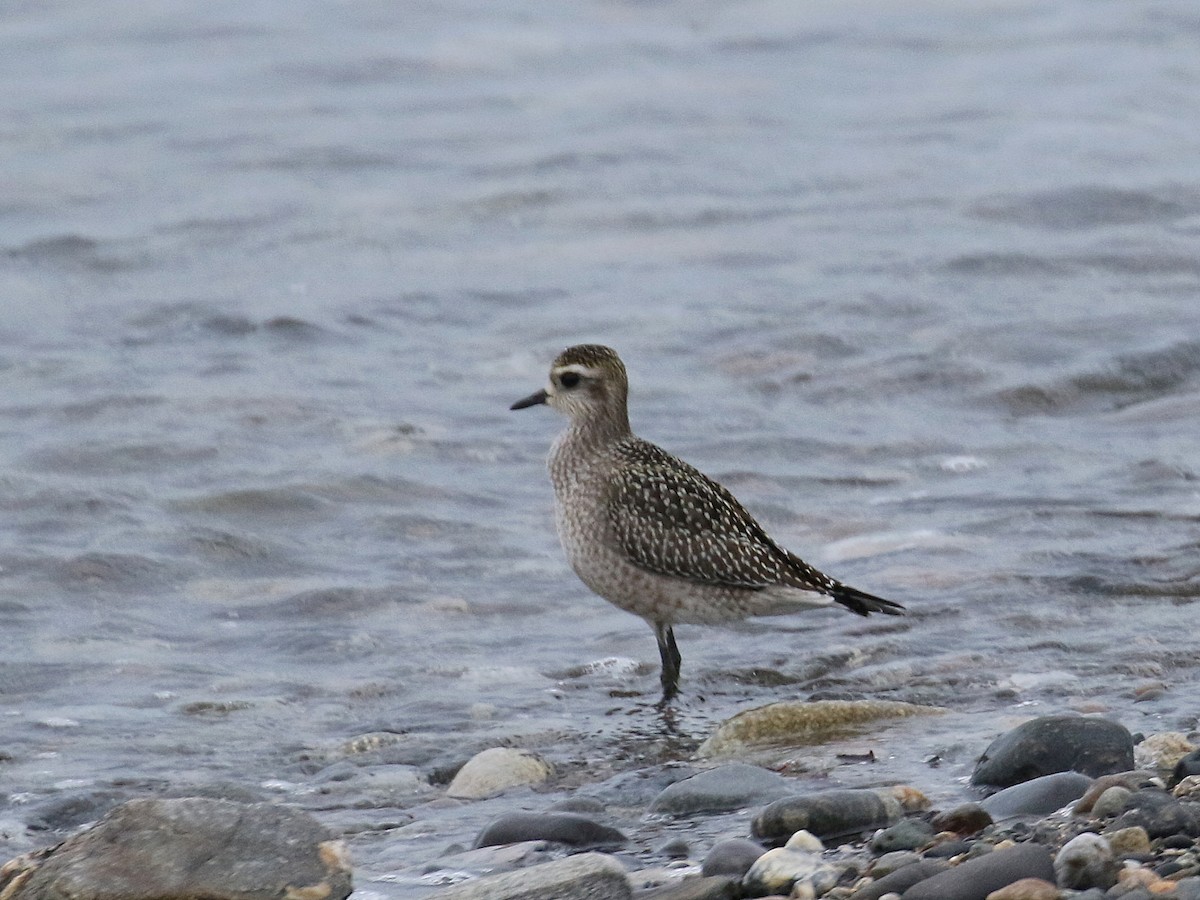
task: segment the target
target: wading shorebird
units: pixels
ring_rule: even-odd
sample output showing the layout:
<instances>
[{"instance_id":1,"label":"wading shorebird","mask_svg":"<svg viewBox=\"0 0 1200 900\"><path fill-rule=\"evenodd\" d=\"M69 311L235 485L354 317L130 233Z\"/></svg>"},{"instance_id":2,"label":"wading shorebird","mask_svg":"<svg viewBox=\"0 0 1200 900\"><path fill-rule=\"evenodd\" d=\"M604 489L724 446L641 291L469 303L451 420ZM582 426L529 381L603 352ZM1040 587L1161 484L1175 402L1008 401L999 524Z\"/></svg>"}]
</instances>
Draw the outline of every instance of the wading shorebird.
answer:
<instances>
[{"instance_id":1,"label":"wading shorebird","mask_svg":"<svg viewBox=\"0 0 1200 900\"><path fill-rule=\"evenodd\" d=\"M554 442L547 462L555 494L557 531L571 567L590 589L618 607L645 619L655 632L662 665L661 682L665 702L678 692L681 657L672 631L675 624L720 624L750 617L779 615L838 604L864 617L872 612L901 615L903 606L848 586L823 574L775 542L726 488L676 457L631 432L627 410L628 381L625 366L615 351L603 345L587 344L566 348L552 363L548 386L510 406L514 411L545 403L569 417L569 424Z\"/></svg>"}]
</instances>

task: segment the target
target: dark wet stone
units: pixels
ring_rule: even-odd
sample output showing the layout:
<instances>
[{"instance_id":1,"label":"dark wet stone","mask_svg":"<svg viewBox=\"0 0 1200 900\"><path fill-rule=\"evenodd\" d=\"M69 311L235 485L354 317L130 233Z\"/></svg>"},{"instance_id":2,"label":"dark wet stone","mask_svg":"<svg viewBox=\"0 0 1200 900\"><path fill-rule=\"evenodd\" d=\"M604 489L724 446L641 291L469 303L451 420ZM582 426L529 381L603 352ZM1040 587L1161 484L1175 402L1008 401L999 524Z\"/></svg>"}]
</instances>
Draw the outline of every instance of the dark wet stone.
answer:
<instances>
[{"instance_id":1,"label":"dark wet stone","mask_svg":"<svg viewBox=\"0 0 1200 900\"><path fill-rule=\"evenodd\" d=\"M870 846L873 851L880 854L899 850L916 850L929 843L935 832L930 824L920 819L906 818L872 836Z\"/></svg>"},{"instance_id":2,"label":"dark wet stone","mask_svg":"<svg viewBox=\"0 0 1200 900\"><path fill-rule=\"evenodd\" d=\"M807 795L783 798L768 805L754 818L751 828L753 836L774 841L785 841L797 831L804 829L822 839L844 837L893 824L901 818L902 813L899 803L894 799L869 790L834 790Z\"/></svg>"},{"instance_id":3,"label":"dark wet stone","mask_svg":"<svg viewBox=\"0 0 1200 900\"><path fill-rule=\"evenodd\" d=\"M979 805L995 820L1022 815L1044 815L1055 811L1080 798L1092 784L1092 779L1077 772L1067 771L1044 776L1014 785L984 799Z\"/></svg>"},{"instance_id":4,"label":"dark wet stone","mask_svg":"<svg viewBox=\"0 0 1200 900\"><path fill-rule=\"evenodd\" d=\"M505 873L490 875L449 888L430 895L430 900L632 900L632 891L623 866L614 858L605 854L590 852Z\"/></svg>"},{"instance_id":5,"label":"dark wet stone","mask_svg":"<svg viewBox=\"0 0 1200 900\"><path fill-rule=\"evenodd\" d=\"M1190 752L1183 756L1176 764L1173 771L1170 784L1172 787L1180 782L1184 778L1191 775L1200 775L1200 748Z\"/></svg>"},{"instance_id":6,"label":"dark wet stone","mask_svg":"<svg viewBox=\"0 0 1200 900\"><path fill-rule=\"evenodd\" d=\"M737 900L743 896L739 880L722 876L687 878L676 884L637 893L637 900Z\"/></svg>"},{"instance_id":7,"label":"dark wet stone","mask_svg":"<svg viewBox=\"0 0 1200 900\"><path fill-rule=\"evenodd\" d=\"M972 783L1005 787L1045 775L1072 770L1094 777L1133 769L1133 740L1128 730L1119 724L1104 719L1063 715L1041 717L1022 724L996 738L983 753L971 778Z\"/></svg>"},{"instance_id":8,"label":"dark wet stone","mask_svg":"<svg viewBox=\"0 0 1200 900\"><path fill-rule=\"evenodd\" d=\"M1054 882L1055 875L1051 853L1047 847L1030 843L996 851L977 858L968 860L916 884L903 893L905 900L985 900L988 894L1023 878L1039 878Z\"/></svg>"},{"instance_id":9,"label":"dark wet stone","mask_svg":"<svg viewBox=\"0 0 1200 900\"><path fill-rule=\"evenodd\" d=\"M928 858L950 858L968 852L972 846L970 842L963 840L950 840L938 844L924 851L924 856Z\"/></svg>"},{"instance_id":10,"label":"dark wet stone","mask_svg":"<svg viewBox=\"0 0 1200 900\"><path fill-rule=\"evenodd\" d=\"M650 807L651 812L681 816L701 812L729 811L766 803L795 794L794 784L780 775L757 766L733 763L698 773L668 786L655 798Z\"/></svg>"},{"instance_id":11,"label":"dark wet stone","mask_svg":"<svg viewBox=\"0 0 1200 900\"><path fill-rule=\"evenodd\" d=\"M556 802L548 807L548 811L567 812L586 814L595 814L604 812L605 805L595 798L574 796Z\"/></svg>"},{"instance_id":12,"label":"dark wet stone","mask_svg":"<svg viewBox=\"0 0 1200 900\"><path fill-rule=\"evenodd\" d=\"M1116 883L1119 864L1108 842L1101 836L1090 833L1083 833L1073 838L1065 844L1056 856L1054 862L1057 884L1061 887L1080 890L1095 888L1108 889Z\"/></svg>"},{"instance_id":13,"label":"dark wet stone","mask_svg":"<svg viewBox=\"0 0 1200 900\"><path fill-rule=\"evenodd\" d=\"M37 856L26 871L8 883L5 900L50 900L68 897L103 897L107 900L158 900L175 897L203 897L209 900L277 900L286 896L343 900L351 891L350 873L340 841L307 814L272 804L243 804L203 798L133 800L115 809L90 829Z\"/></svg>"},{"instance_id":14,"label":"dark wet stone","mask_svg":"<svg viewBox=\"0 0 1200 900\"><path fill-rule=\"evenodd\" d=\"M1112 827L1116 829L1137 826L1143 827L1152 839L1182 834L1194 837L1200 836L1200 805L1182 802L1161 790L1146 788L1133 793L1127 801L1130 808L1115 820Z\"/></svg>"},{"instance_id":15,"label":"dark wet stone","mask_svg":"<svg viewBox=\"0 0 1200 900\"><path fill-rule=\"evenodd\" d=\"M848 900L875 900L887 893L904 893L907 889L948 869L950 865L944 861L927 859L898 869L862 888L854 893Z\"/></svg>"},{"instance_id":16,"label":"dark wet stone","mask_svg":"<svg viewBox=\"0 0 1200 900\"><path fill-rule=\"evenodd\" d=\"M537 840L541 840L564 844L578 848L611 847L623 845L627 839L621 832L580 814L547 812L539 813L515 812L500 816L485 827L474 844L475 848Z\"/></svg>"},{"instance_id":17,"label":"dark wet stone","mask_svg":"<svg viewBox=\"0 0 1200 900\"><path fill-rule=\"evenodd\" d=\"M965 836L974 835L994 822L991 816L979 803L965 803L946 811L939 813L932 818L931 823L935 830L940 831L951 832Z\"/></svg>"},{"instance_id":18,"label":"dark wet stone","mask_svg":"<svg viewBox=\"0 0 1200 900\"><path fill-rule=\"evenodd\" d=\"M766 850L760 845L747 839L736 838L716 842L706 856L702 864L702 874L706 876L715 875L722 875L742 878L754 863Z\"/></svg>"}]
</instances>

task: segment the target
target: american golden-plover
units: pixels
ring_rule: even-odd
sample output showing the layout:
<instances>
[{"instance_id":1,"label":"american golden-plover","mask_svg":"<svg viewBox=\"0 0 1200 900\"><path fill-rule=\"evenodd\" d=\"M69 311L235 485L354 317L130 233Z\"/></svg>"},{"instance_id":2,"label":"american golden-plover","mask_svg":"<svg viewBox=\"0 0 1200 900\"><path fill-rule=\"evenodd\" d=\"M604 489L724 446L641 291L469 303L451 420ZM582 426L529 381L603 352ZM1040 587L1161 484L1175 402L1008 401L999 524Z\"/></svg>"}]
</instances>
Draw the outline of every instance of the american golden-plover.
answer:
<instances>
[{"instance_id":1,"label":"american golden-plover","mask_svg":"<svg viewBox=\"0 0 1200 900\"><path fill-rule=\"evenodd\" d=\"M662 663L661 678L664 701L677 694L681 659L673 632L673 624L714 624L758 616L780 615L837 603L862 616L874 612L898 615L904 607L831 579L776 543L726 488L659 447L632 434L627 413L628 380L625 367L615 351L602 345L586 344L567 348L553 361L547 387L511 405L515 411L544 403L569 416L569 424L554 442L547 462L556 498L556 526L569 563L586 585L611 603L646 620L654 630Z\"/></svg>"}]
</instances>

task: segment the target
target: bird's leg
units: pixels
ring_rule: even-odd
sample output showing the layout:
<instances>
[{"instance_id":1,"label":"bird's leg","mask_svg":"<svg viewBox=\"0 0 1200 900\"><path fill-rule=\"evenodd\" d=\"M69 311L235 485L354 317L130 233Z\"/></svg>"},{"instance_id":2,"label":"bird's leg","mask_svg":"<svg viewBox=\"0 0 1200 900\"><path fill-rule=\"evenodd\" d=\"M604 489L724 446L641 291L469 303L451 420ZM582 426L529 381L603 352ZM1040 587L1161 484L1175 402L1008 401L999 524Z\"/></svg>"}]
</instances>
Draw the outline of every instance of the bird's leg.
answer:
<instances>
[{"instance_id":1,"label":"bird's leg","mask_svg":"<svg viewBox=\"0 0 1200 900\"><path fill-rule=\"evenodd\" d=\"M663 690L663 702L667 702L675 697L678 692L681 658L671 626L665 623L656 621L653 624L661 660L661 683Z\"/></svg>"}]
</instances>

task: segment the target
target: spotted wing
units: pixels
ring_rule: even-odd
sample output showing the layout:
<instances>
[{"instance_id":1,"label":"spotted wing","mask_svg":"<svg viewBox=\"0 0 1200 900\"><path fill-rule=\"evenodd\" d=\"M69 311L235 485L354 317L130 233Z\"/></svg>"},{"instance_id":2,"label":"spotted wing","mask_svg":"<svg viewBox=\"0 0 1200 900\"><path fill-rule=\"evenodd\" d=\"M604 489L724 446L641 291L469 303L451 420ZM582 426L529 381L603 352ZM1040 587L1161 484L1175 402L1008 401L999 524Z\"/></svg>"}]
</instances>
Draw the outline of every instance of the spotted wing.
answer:
<instances>
[{"instance_id":1,"label":"spotted wing","mask_svg":"<svg viewBox=\"0 0 1200 900\"><path fill-rule=\"evenodd\" d=\"M651 444L640 441L624 449L622 464L612 480L608 503L609 520L619 545L633 562L646 570L709 584L756 589L795 581L789 574L789 554L776 545L729 491L690 466Z\"/></svg>"}]
</instances>

